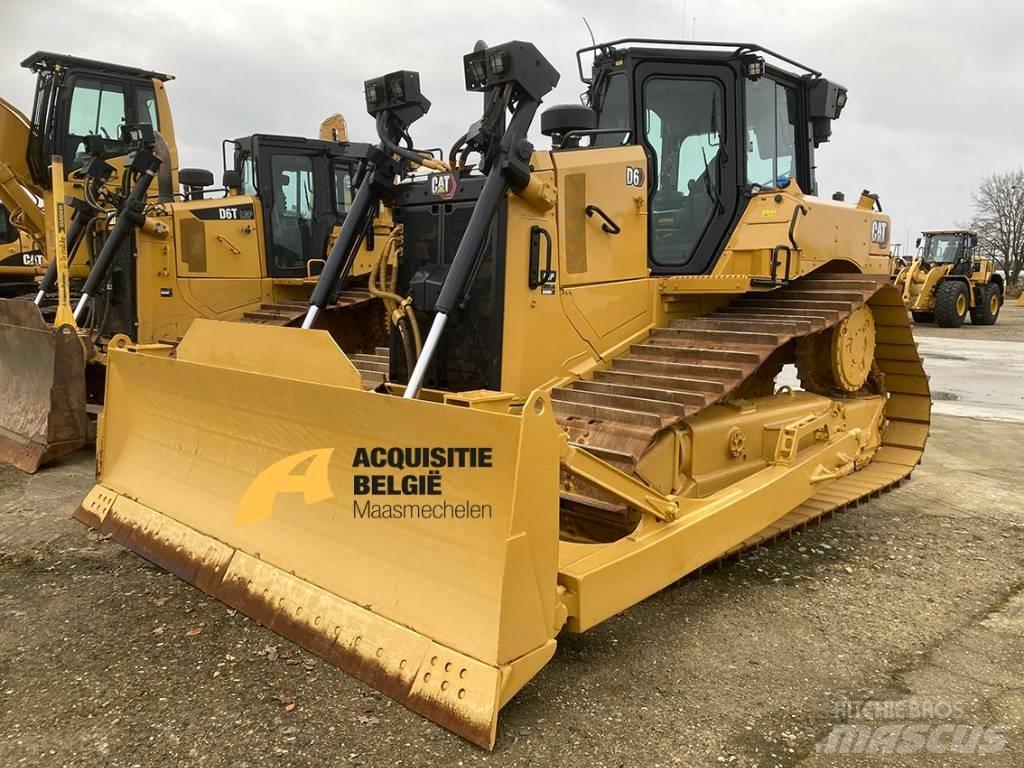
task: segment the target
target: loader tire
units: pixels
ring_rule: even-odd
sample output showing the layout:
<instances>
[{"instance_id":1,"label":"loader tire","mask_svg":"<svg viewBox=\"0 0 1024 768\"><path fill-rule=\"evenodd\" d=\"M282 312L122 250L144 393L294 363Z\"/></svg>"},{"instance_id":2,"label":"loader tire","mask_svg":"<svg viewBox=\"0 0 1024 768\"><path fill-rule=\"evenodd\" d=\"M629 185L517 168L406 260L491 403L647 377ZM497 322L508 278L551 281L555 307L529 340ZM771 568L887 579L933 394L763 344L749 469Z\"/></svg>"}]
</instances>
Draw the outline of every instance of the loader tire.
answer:
<instances>
[{"instance_id":1,"label":"loader tire","mask_svg":"<svg viewBox=\"0 0 1024 768\"><path fill-rule=\"evenodd\" d=\"M931 311L912 311L911 313L915 323L922 324L929 324L935 322L935 313Z\"/></svg>"},{"instance_id":2,"label":"loader tire","mask_svg":"<svg viewBox=\"0 0 1024 768\"><path fill-rule=\"evenodd\" d=\"M1002 304L1000 291L997 285L990 283L978 287L978 304L970 310L972 324L986 326L995 324Z\"/></svg>"},{"instance_id":3,"label":"loader tire","mask_svg":"<svg viewBox=\"0 0 1024 768\"><path fill-rule=\"evenodd\" d=\"M935 317L937 325L944 328L956 328L962 326L968 313L969 301L968 287L962 282L958 280L945 280L938 287L935 294Z\"/></svg>"}]
</instances>

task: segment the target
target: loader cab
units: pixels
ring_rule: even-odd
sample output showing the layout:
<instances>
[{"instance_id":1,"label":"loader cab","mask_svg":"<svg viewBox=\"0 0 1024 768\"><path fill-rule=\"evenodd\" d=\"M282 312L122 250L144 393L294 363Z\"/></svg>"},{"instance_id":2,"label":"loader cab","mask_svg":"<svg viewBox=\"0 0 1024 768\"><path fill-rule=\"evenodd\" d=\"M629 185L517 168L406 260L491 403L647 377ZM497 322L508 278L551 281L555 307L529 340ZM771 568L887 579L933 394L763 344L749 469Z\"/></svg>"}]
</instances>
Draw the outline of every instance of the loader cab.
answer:
<instances>
[{"instance_id":1,"label":"loader cab","mask_svg":"<svg viewBox=\"0 0 1024 768\"><path fill-rule=\"evenodd\" d=\"M923 262L930 266L950 266L950 274L959 275L969 275L973 268L973 257L977 241L977 234L965 231L931 231L923 233L921 245L921 257Z\"/></svg>"},{"instance_id":2,"label":"loader cab","mask_svg":"<svg viewBox=\"0 0 1024 768\"><path fill-rule=\"evenodd\" d=\"M107 146L104 155L113 158L127 156L129 148L122 138L122 126L134 124L150 124L159 134L165 161L160 186L161 195L167 199L177 188L177 162L172 121L163 83L174 78L166 74L116 64L45 52L37 52L23 61L22 65L37 75L27 160L33 180L44 188L50 187L48 171L52 154L63 156L65 172L69 175L81 167L86 155L87 137L99 136Z\"/></svg>"},{"instance_id":3,"label":"loader cab","mask_svg":"<svg viewBox=\"0 0 1024 768\"><path fill-rule=\"evenodd\" d=\"M242 193L259 198L262 206L267 275L279 278L311 278L318 275L326 258L331 237L335 227L341 224L352 202L352 183L358 163L351 150L360 145L277 135L254 135L235 140L235 169Z\"/></svg>"},{"instance_id":4,"label":"loader cab","mask_svg":"<svg viewBox=\"0 0 1024 768\"><path fill-rule=\"evenodd\" d=\"M846 89L823 78L818 72L756 45L623 40L582 49L578 54L581 76L589 87L584 98L598 115L592 146L640 145L648 158L644 179L649 195L648 265L653 274L697 275L710 272L750 199L756 194L797 184L802 191L815 194L814 149L830 137L832 120L838 117L846 101ZM583 76L583 55L594 54L592 75Z\"/></svg>"}]
</instances>

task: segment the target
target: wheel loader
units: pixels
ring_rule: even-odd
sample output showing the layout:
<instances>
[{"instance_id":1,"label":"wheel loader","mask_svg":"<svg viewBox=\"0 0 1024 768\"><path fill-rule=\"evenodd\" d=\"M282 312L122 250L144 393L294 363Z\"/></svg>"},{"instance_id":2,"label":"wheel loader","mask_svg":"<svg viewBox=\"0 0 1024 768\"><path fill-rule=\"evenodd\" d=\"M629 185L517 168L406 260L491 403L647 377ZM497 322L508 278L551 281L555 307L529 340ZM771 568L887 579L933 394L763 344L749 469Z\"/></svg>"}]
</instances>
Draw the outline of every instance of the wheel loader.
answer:
<instances>
[{"instance_id":1,"label":"wheel loader","mask_svg":"<svg viewBox=\"0 0 1024 768\"><path fill-rule=\"evenodd\" d=\"M12 141L6 156L24 163L31 173L11 175L9 199L33 183L47 201L34 217L53 229L54 200L67 199L73 215L65 235L69 261L77 249L90 255L76 263L85 273L71 271L67 299L75 309L54 307L49 299L57 281L57 259L50 260L48 270L30 297L0 301L0 373L10 384L0 396L0 458L29 472L88 443L102 400L107 348L177 342L195 316L284 325L301 319L307 298L351 196L350 184L366 146L348 142L343 118L336 114L323 123L321 140L259 134L224 143L231 151L231 167L225 158L224 189L212 190L213 174L201 169L177 169L170 112L161 85L171 76L71 57L37 54L25 63L39 71L35 113L20 148ZM350 350L372 352L385 331L378 304L362 286L332 293L331 311L347 310L361 322L345 322ZM376 234L385 238L390 226L384 220L366 225L353 276L367 276ZM50 183L39 174L50 165L37 155L60 148L72 169ZM369 377L380 376L371 357L367 364ZM63 328L54 315L62 316L72 328Z\"/></svg>"},{"instance_id":2,"label":"wheel loader","mask_svg":"<svg viewBox=\"0 0 1024 768\"><path fill-rule=\"evenodd\" d=\"M994 325L1004 302L1004 281L991 259L981 257L977 249L977 234L970 230L927 230L917 242L919 253L910 264L899 269L895 278L895 286L901 291L904 302L916 323L935 323L941 327L952 328L961 327L969 314L972 323L976 325Z\"/></svg>"},{"instance_id":3,"label":"wheel loader","mask_svg":"<svg viewBox=\"0 0 1024 768\"><path fill-rule=\"evenodd\" d=\"M451 148L445 172L409 174L421 152L400 138L427 103L414 72L400 71L365 82L365 98L380 138L306 315L316 320L323 294L345 277L358 232L381 202L396 221L391 250L372 270L392 302L387 381L368 391L348 355L325 331L197 320L174 349L110 352L96 482L75 517L423 715L487 749L495 743L498 712L554 655L560 632L584 632L688 574L835 511L866 501L902 482L920 461L929 430L931 396L900 294L889 281L890 221L870 192L852 204L816 197L815 149L827 140L848 99L846 89L808 66L755 44L621 39L577 52L586 105L551 106L539 119L552 147L535 150L526 135L559 74L531 43L479 44L463 60L466 88L485 97L484 113ZM797 366L802 387L776 386L775 377L787 363Z\"/></svg>"}]
</instances>

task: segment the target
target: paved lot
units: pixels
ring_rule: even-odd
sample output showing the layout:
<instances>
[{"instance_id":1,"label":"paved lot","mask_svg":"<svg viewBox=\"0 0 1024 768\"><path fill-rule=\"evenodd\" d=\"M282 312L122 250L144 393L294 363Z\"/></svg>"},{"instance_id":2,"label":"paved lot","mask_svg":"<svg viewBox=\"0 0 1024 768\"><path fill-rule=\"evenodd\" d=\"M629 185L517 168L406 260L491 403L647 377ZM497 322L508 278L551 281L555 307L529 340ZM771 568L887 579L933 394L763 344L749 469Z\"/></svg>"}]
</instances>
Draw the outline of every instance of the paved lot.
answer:
<instances>
[{"instance_id":1,"label":"paved lot","mask_svg":"<svg viewBox=\"0 0 1024 768\"><path fill-rule=\"evenodd\" d=\"M1024 407L1002 383L997 414L966 410L973 418L937 415L925 462L903 488L695 578L687 579L582 636L562 638L555 659L503 712L494 754L470 746L71 520L69 514L91 485L92 459L84 453L33 477L0 467L0 766L330 766L339 765L696 766L1021 766L1024 760L1024 537L1022 424L984 418ZM1024 362L1024 311L1008 307L999 327L1010 347L977 346L971 330L921 332L935 389L963 394L961 405L981 397L959 378L965 370L991 380L974 356L1005 353L997 369ZM903 729L913 724L935 743L908 754L829 754L830 739L880 726ZM1003 748L988 755L949 753L952 744L970 747L972 737ZM883 720L866 720L848 702L869 700Z\"/></svg>"}]
</instances>

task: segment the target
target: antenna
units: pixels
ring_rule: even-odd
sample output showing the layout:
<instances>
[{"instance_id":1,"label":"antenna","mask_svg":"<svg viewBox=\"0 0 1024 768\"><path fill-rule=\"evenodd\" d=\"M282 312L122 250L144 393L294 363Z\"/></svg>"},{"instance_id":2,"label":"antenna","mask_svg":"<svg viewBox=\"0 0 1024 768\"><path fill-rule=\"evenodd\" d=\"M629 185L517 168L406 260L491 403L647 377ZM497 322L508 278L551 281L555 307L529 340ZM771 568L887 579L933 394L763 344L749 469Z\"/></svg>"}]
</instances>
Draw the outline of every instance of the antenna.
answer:
<instances>
[{"instance_id":1,"label":"antenna","mask_svg":"<svg viewBox=\"0 0 1024 768\"><path fill-rule=\"evenodd\" d=\"M586 18L582 17L583 22L586 26L591 38L592 45L596 46L596 42L594 34Z\"/></svg>"}]
</instances>

